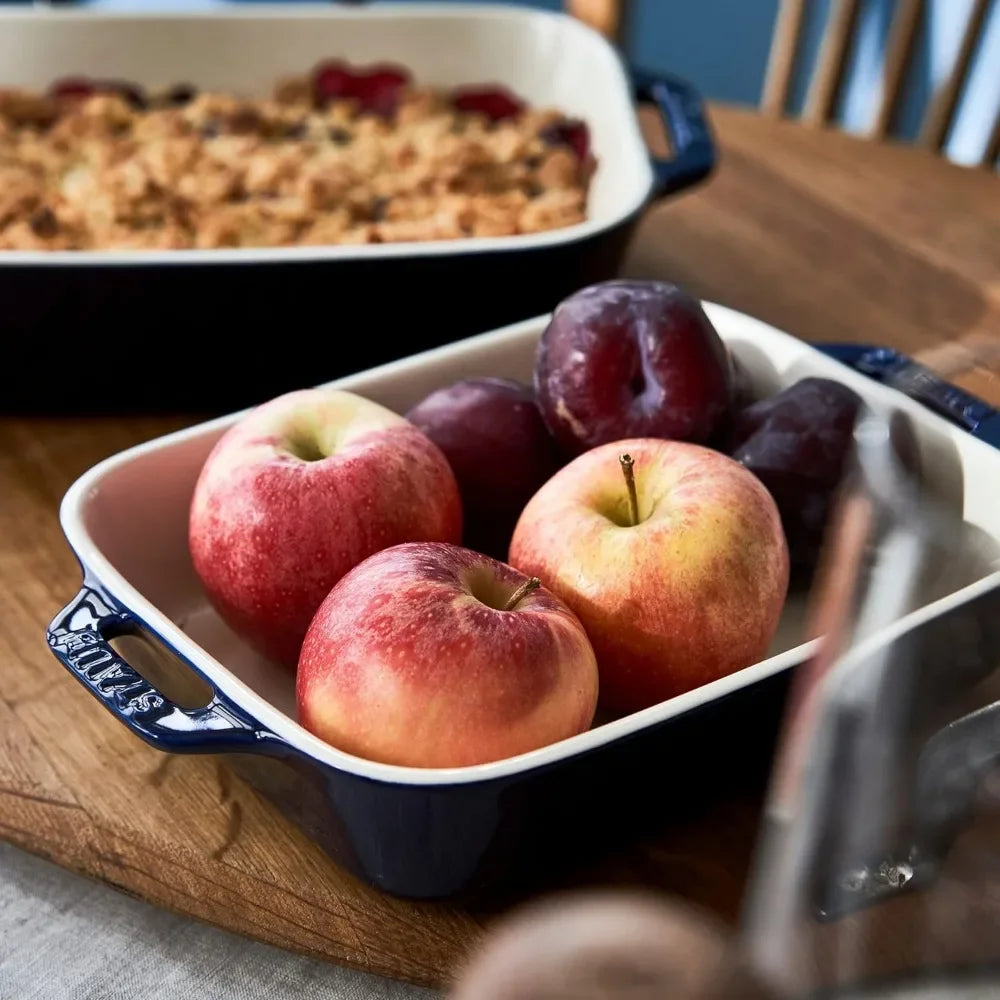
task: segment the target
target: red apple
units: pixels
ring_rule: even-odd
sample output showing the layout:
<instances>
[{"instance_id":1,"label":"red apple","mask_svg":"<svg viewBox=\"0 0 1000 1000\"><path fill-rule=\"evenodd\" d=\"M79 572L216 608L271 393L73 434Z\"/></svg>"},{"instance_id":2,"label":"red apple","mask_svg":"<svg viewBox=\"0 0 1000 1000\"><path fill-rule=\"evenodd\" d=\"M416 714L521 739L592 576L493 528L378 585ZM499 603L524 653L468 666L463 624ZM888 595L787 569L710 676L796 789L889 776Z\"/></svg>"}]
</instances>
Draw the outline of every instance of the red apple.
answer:
<instances>
[{"instance_id":1,"label":"red apple","mask_svg":"<svg viewBox=\"0 0 1000 1000\"><path fill-rule=\"evenodd\" d=\"M443 454L422 432L396 413L355 394L329 389L310 389L286 393L256 408L230 428L216 444L200 472L190 508L189 545L195 569L217 613L243 638L266 657L294 668L309 621L334 584L350 569L376 551L406 541L459 541L461 534L461 508L456 481Z\"/></svg>"},{"instance_id":2,"label":"red apple","mask_svg":"<svg viewBox=\"0 0 1000 1000\"><path fill-rule=\"evenodd\" d=\"M380 762L417 767L454 767L484 763L520 754L578 734L590 727L597 702L598 678L594 652L580 622L562 602L515 569L480 553L451 544L413 543L382 550L353 569L334 588L316 613L303 643L297 672L297 697L300 723L314 734L346 752Z\"/></svg>"},{"instance_id":3,"label":"red apple","mask_svg":"<svg viewBox=\"0 0 1000 1000\"><path fill-rule=\"evenodd\" d=\"M579 616L592 642L600 665L601 704L614 714L637 711L763 659L777 627L788 586L789 558L778 511L768 491L752 473L727 456L700 445L654 439L633 439L605 444L578 457L549 480L528 503L515 529L508 561L518 569L537 577ZM629 455L634 473L634 511L621 460Z\"/></svg>"}]
</instances>

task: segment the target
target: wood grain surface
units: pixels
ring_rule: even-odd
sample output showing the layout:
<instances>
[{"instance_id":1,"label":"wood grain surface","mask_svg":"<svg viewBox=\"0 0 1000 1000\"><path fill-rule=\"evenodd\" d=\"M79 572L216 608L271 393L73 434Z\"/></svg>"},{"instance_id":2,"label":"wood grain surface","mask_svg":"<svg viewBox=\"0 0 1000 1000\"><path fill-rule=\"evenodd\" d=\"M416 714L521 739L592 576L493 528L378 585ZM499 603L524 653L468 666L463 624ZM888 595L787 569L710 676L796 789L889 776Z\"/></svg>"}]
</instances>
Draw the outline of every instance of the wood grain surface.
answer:
<instances>
[{"instance_id":1,"label":"wood grain surface","mask_svg":"<svg viewBox=\"0 0 1000 1000\"><path fill-rule=\"evenodd\" d=\"M106 455L198 420L197 413L167 419L0 419L0 837L162 906L264 941L428 986L445 984L489 922L511 899L479 912L394 900L358 884L230 772L210 757L164 756L130 735L51 657L44 640L45 624L76 591L80 572L59 528L56 509L65 490L76 477ZM702 190L650 210L627 263L628 274L676 279L700 295L748 312L808 340L859 340L888 344L963 371L957 381L1000 404L1000 378L975 362L981 347L1000 338L1000 179L983 171L958 168L925 151L866 143L835 133L716 106L712 115L723 149L720 171ZM738 913L765 781L763 775L686 805L667 829L574 875L562 885L633 883L661 887L734 920Z\"/></svg>"}]
</instances>

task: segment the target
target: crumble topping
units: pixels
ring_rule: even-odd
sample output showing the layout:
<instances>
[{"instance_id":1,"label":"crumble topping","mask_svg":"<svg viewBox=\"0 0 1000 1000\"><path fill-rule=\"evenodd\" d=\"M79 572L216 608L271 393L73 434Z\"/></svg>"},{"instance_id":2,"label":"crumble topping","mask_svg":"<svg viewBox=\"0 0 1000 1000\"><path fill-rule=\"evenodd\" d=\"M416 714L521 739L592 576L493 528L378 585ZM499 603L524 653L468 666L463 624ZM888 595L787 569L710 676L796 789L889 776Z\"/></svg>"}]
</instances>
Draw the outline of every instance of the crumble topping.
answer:
<instances>
[{"instance_id":1,"label":"crumble topping","mask_svg":"<svg viewBox=\"0 0 1000 1000\"><path fill-rule=\"evenodd\" d=\"M383 243L536 233L583 222L593 164L585 126L553 109L527 107L488 92L459 95L398 81L394 89L380 85L374 102L340 93L317 99L316 75L280 80L269 99L246 99L179 86L151 98L131 85L97 86L84 82L63 83L46 94L0 90L0 249L163 249Z\"/></svg>"}]
</instances>

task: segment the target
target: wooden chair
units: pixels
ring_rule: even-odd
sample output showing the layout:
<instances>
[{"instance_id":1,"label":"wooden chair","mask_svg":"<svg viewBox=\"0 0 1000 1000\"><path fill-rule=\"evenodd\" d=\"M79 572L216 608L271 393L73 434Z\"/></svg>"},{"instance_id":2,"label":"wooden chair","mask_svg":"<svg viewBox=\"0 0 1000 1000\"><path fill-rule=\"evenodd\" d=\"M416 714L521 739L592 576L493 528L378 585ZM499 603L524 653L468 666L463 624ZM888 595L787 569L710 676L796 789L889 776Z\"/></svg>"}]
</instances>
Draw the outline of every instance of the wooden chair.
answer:
<instances>
[{"instance_id":1,"label":"wooden chair","mask_svg":"<svg viewBox=\"0 0 1000 1000\"><path fill-rule=\"evenodd\" d=\"M801 118L807 125L831 125L843 84L861 4L859 0L831 0L818 55L809 72L809 82ZM877 108L866 134L873 139L888 137L902 97L925 5L924 0L896 0L881 69L881 84ZM921 145L940 152L948 138L978 43L983 33L992 0L974 0L959 49L948 74L931 95L925 109L917 141ZM799 55L808 0L780 0L760 104L761 113L777 117L785 114ZM566 0L568 10L619 43L624 38L627 17L637 0ZM1000 112L999 108L981 162L991 168L1000 154Z\"/></svg>"},{"instance_id":2,"label":"wooden chair","mask_svg":"<svg viewBox=\"0 0 1000 1000\"><path fill-rule=\"evenodd\" d=\"M819 54L813 67L802 114L805 123L816 125L829 124L844 80L844 74L860 6L859 0L832 0ZM881 85L877 109L867 133L871 138L883 138L888 134L902 97L903 87L912 57L919 24L924 13L925 0L896 0L881 69ZM945 145L987 16L992 0L974 0L956 57L946 77L932 93L924 111L918 138L919 144L940 151ZM784 112L794 68L807 0L781 0L774 32L760 108L765 114L781 116ZM996 161L1000 136L1000 113L999 109L982 162L991 165Z\"/></svg>"}]
</instances>

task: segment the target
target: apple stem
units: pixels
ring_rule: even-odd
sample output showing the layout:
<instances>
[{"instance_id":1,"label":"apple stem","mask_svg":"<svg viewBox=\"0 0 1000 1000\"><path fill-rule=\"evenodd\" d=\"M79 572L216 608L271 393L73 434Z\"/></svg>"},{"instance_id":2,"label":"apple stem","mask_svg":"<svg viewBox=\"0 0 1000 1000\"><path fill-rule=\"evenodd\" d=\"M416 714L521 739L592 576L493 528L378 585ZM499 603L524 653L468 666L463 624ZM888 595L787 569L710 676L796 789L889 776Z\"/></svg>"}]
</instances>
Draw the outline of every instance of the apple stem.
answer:
<instances>
[{"instance_id":1,"label":"apple stem","mask_svg":"<svg viewBox=\"0 0 1000 1000\"><path fill-rule=\"evenodd\" d=\"M503 608L504 612L514 610L520 601L531 592L540 587L541 581L536 577L531 577L516 590L511 596Z\"/></svg>"},{"instance_id":2,"label":"apple stem","mask_svg":"<svg viewBox=\"0 0 1000 1000\"><path fill-rule=\"evenodd\" d=\"M638 500L634 476L634 462L632 458L629 454L621 454L620 461L628 492L630 520L631 526L636 526L639 522Z\"/></svg>"}]
</instances>

